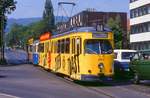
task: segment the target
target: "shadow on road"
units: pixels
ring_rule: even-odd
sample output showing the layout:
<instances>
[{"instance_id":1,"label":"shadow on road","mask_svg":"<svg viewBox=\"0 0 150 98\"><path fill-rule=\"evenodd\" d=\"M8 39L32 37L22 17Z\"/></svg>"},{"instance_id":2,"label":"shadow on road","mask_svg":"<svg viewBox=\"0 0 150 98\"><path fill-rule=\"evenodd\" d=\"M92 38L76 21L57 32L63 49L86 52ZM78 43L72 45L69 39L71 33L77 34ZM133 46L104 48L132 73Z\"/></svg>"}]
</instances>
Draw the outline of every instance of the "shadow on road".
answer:
<instances>
[{"instance_id":1,"label":"shadow on road","mask_svg":"<svg viewBox=\"0 0 150 98\"><path fill-rule=\"evenodd\" d=\"M116 86L120 86L131 85L132 84L131 80L112 80L110 81L104 81L90 82L76 81L74 82L77 84L88 87L103 87Z\"/></svg>"}]
</instances>

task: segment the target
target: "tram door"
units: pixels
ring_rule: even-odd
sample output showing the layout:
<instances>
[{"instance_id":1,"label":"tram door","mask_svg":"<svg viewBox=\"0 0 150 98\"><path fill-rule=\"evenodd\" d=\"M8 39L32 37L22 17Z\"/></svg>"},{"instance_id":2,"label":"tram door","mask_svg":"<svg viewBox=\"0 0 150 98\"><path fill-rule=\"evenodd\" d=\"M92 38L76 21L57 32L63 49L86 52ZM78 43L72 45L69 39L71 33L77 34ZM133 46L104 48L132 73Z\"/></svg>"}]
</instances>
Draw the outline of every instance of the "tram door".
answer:
<instances>
[{"instance_id":1,"label":"tram door","mask_svg":"<svg viewBox=\"0 0 150 98\"><path fill-rule=\"evenodd\" d=\"M45 69L49 69L49 42L46 42L44 46L44 52L45 50L44 57L44 65Z\"/></svg>"},{"instance_id":2,"label":"tram door","mask_svg":"<svg viewBox=\"0 0 150 98\"><path fill-rule=\"evenodd\" d=\"M62 64L61 62L62 70L65 74L68 74L68 60L70 56L70 38L67 38L63 40L63 44L62 49L63 50L61 56L61 60Z\"/></svg>"},{"instance_id":3,"label":"tram door","mask_svg":"<svg viewBox=\"0 0 150 98\"><path fill-rule=\"evenodd\" d=\"M74 37L72 40L72 45L71 50L72 48L71 55L72 53L70 60L71 61L70 64L70 75L79 73L80 71L79 61L79 57L81 53L81 46L82 42L81 44L81 38L77 37Z\"/></svg>"}]
</instances>

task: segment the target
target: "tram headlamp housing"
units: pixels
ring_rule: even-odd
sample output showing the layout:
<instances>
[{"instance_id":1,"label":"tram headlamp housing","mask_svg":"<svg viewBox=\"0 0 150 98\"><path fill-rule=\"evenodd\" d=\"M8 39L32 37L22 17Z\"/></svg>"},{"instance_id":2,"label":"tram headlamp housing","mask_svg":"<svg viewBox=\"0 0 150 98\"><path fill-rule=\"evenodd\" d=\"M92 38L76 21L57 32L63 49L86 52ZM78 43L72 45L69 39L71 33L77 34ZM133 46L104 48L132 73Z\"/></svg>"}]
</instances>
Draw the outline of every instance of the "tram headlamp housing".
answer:
<instances>
[{"instance_id":1,"label":"tram headlamp housing","mask_svg":"<svg viewBox=\"0 0 150 98\"><path fill-rule=\"evenodd\" d=\"M101 69L105 68L103 67L105 66L101 63L97 66Z\"/></svg>"}]
</instances>

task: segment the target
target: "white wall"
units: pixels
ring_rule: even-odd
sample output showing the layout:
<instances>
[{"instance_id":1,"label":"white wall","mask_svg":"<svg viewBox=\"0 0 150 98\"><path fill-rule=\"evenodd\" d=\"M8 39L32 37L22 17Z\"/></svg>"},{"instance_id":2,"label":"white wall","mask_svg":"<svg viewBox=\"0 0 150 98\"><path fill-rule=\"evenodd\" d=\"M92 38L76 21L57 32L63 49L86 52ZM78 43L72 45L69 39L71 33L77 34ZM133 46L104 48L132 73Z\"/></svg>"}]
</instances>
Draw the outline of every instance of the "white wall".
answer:
<instances>
[{"instance_id":1,"label":"white wall","mask_svg":"<svg viewBox=\"0 0 150 98\"><path fill-rule=\"evenodd\" d=\"M142 16L130 19L130 25L132 26L133 25L142 23L150 21L150 14L148 14L143 16Z\"/></svg>"},{"instance_id":2,"label":"white wall","mask_svg":"<svg viewBox=\"0 0 150 98\"><path fill-rule=\"evenodd\" d=\"M132 34L130 36L130 41L131 43L136 42L149 41L150 41L150 32L146 32L146 33Z\"/></svg>"},{"instance_id":3,"label":"white wall","mask_svg":"<svg viewBox=\"0 0 150 98\"><path fill-rule=\"evenodd\" d=\"M141 6L145 5L150 3L150 0L139 0L137 1L136 1L132 3L130 3L130 10L133 9L134 9Z\"/></svg>"}]
</instances>

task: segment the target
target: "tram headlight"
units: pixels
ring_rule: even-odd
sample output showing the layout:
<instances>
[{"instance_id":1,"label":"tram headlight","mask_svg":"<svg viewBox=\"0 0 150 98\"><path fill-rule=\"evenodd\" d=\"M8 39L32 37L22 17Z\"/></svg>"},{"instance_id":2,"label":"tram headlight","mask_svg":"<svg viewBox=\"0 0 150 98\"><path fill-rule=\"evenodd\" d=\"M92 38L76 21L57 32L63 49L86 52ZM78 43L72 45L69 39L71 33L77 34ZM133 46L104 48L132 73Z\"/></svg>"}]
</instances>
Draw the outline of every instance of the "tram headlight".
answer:
<instances>
[{"instance_id":1,"label":"tram headlight","mask_svg":"<svg viewBox=\"0 0 150 98\"><path fill-rule=\"evenodd\" d=\"M101 69L105 68L103 67L105 66L101 63L97 66Z\"/></svg>"}]
</instances>

